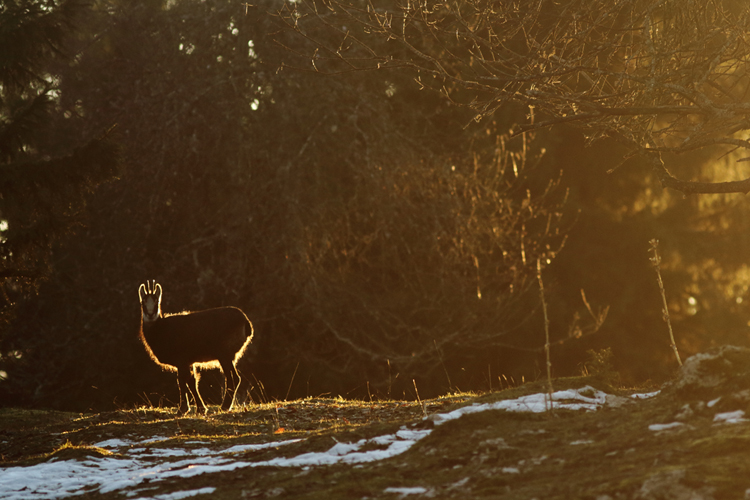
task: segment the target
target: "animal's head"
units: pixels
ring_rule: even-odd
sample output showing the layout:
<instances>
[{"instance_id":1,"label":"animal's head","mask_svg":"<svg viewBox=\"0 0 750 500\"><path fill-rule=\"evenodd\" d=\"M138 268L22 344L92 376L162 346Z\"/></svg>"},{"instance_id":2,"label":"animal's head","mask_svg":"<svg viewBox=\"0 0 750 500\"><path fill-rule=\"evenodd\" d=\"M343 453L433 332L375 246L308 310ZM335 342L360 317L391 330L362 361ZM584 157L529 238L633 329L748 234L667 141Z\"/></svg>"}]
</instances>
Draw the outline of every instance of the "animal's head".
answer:
<instances>
[{"instance_id":1,"label":"animal's head","mask_svg":"<svg viewBox=\"0 0 750 500\"><path fill-rule=\"evenodd\" d=\"M161 317L161 309L160 305L162 296L162 289L160 285L153 280L147 280L146 284L141 284L139 288L139 295L142 312L142 318L144 323L154 321Z\"/></svg>"}]
</instances>

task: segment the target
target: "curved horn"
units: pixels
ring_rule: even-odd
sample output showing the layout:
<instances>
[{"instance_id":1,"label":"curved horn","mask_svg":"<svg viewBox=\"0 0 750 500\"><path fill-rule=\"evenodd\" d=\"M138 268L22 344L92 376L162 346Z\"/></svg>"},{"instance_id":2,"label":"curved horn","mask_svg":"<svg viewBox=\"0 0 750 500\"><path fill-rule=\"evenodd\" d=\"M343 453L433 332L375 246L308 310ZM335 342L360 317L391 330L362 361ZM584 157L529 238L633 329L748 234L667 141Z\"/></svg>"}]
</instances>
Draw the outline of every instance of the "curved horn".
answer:
<instances>
[{"instance_id":1,"label":"curved horn","mask_svg":"<svg viewBox=\"0 0 750 500\"><path fill-rule=\"evenodd\" d=\"M144 292L146 292L146 289L144 284L141 284L138 292L141 302L144 300L143 297Z\"/></svg>"},{"instance_id":2,"label":"curved horn","mask_svg":"<svg viewBox=\"0 0 750 500\"><path fill-rule=\"evenodd\" d=\"M162 292L162 288L160 284L156 283L155 284L155 288L154 292L158 297L159 302L161 300Z\"/></svg>"}]
</instances>

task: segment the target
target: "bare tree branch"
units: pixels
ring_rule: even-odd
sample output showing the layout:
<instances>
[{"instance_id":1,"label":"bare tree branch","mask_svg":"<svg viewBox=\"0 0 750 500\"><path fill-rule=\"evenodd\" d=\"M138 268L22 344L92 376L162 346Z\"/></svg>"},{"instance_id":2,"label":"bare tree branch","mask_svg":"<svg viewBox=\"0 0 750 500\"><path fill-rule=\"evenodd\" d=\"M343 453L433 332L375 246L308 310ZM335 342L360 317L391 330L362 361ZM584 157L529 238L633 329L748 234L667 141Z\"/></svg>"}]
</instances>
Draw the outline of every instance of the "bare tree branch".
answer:
<instances>
[{"instance_id":1,"label":"bare tree branch","mask_svg":"<svg viewBox=\"0 0 750 500\"><path fill-rule=\"evenodd\" d=\"M316 47L314 64L319 71L334 72L344 65L350 69L411 68L421 86L437 91L474 110L478 121L510 107L529 108L527 122L517 124L515 134L568 123L581 129L591 142L614 137L648 162L663 162L652 159L662 153L679 153L717 147L720 154L736 150L749 150L750 110L750 15L747 7L735 2L716 0L704 2L677 0L537 0L520 3L483 0L380 2L302 0L286 6L279 16ZM716 183L679 179L657 167L662 186L688 193L747 192L748 180ZM319 31L321 27L341 33L342 41L334 47Z\"/></svg>"}]
</instances>

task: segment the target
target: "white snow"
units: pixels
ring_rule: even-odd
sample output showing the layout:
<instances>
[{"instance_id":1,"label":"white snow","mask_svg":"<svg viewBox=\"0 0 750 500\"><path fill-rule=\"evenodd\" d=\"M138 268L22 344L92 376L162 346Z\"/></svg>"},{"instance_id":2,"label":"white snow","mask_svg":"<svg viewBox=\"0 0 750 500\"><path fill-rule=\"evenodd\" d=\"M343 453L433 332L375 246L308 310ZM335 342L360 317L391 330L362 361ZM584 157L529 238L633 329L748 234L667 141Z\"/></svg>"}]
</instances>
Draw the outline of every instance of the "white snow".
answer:
<instances>
[{"instance_id":1,"label":"white snow","mask_svg":"<svg viewBox=\"0 0 750 500\"><path fill-rule=\"evenodd\" d=\"M468 414L489 410L501 410L517 412L527 412L540 413L548 410L550 406L549 395L545 393L539 393L508 400L503 400L492 403L479 404L463 407L448 413L433 414L427 418L433 421L436 426ZM606 403L606 393L588 386L575 390L566 390L554 392L552 396L552 409L558 409L595 411Z\"/></svg>"},{"instance_id":2,"label":"white snow","mask_svg":"<svg viewBox=\"0 0 750 500\"><path fill-rule=\"evenodd\" d=\"M581 445L592 444L595 442L592 440L577 440L572 442L571 441L570 445Z\"/></svg>"},{"instance_id":3,"label":"white snow","mask_svg":"<svg viewBox=\"0 0 750 500\"><path fill-rule=\"evenodd\" d=\"M634 399L647 399L652 398L656 396L661 392L659 391L653 391L655 392L631 394L633 395L629 396Z\"/></svg>"},{"instance_id":4,"label":"white snow","mask_svg":"<svg viewBox=\"0 0 750 500\"><path fill-rule=\"evenodd\" d=\"M125 441L121 439L110 439L97 443L93 445L94 447L107 448L115 448L128 446L132 445L132 441Z\"/></svg>"},{"instance_id":5,"label":"white snow","mask_svg":"<svg viewBox=\"0 0 750 500\"><path fill-rule=\"evenodd\" d=\"M226 449L221 452L225 454L232 453L239 453L281 446L283 445L290 444L302 441L302 439L294 439L285 441L271 442L258 444L240 445L236 445Z\"/></svg>"},{"instance_id":6,"label":"white snow","mask_svg":"<svg viewBox=\"0 0 750 500\"><path fill-rule=\"evenodd\" d=\"M353 443L338 443L325 452L316 452L306 453L290 458L277 458L262 462L253 463L252 466L263 466L296 467L328 465L340 463L356 464L381 460L398 455L406 451L416 442L430 434L431 430L409 430L403 427L395 434L382 436L370 439L363 439ZM381 446L388 445L383 449L378 449L360 452L360 448L372 443Z\"/></svg>"},{"instance_id":7,"label":"white snow","mask_svg":"<svg viewBox=\"0 0 750 500\"><path fill-rule=\"evenodd\" d=\"M125 458L103 457L84 460L52 461L41 463L33 466L0 468L0 498L11 500L36 500L61 498L84 493L84 489L96 489L103 493L137 487L146 482L155 482L171 477L190 477L201 474L234 469L251 465L245 462L238 462L222 455L224 451L213 451L207 448L189 450L181 449L159 449L138 447L129 449ZM137 443L120 440L107 440L96 445L103 448L127 448ZM299 441L299 439L264 443L262 447L277 447ZM154 458L169 458L188 457L176 462L154 462Z\"/></svg>"},{"instance_id":8,"label":"white snow","mask_svg":"<svg viewBox=\"0 0 750 500\"><path fill-rule=\"evenodd\" d=\"M384 493L392 493L399 494L403 496L414 494L422 494L427 493L427 489L423 487L388 487L384 489Z\"/></svg>"},{"instance_id":9,"label":"white snow","mask_svg":"<svg viewBox=\"0 0 750 500\"><path fill-rule=\"evenodd\" d=\"M652 424L648 426L649 430L656 432L673 429L686 425L681 422L670 422L672 423L660 424Z\"/></svg>"},{"instance_id":10,"label":"white snow","mask_svg":"<svg viewBox=\"0 0 750 500\"><path fill-rule=\"evenodd\" d=\"M94 444L93 446L108 449L117 449L120 453L137 454L142 457L147 457L152 458L157 457L168 458L166 457L205 456L217 453L208 448L178 449L143 447L142 444L150 444L157 441L151 440L140 442L136 442L117 439L113 439ZM220 451L223 454L234 454L270 448L274 448L302 441L302 439L291 439L292 440L266 442L257 444L236 445ZM119 450L121 448L125 448L125 450ZM200 443L207 444L205 441ZM190 444L189 441L184 444Z\"/></svg>"},{"instance_id":11,"label":"white snow","mask_svg":"<svg viewBox=\"0 0 750 500\"><path fill-rule=\"evenodd\" d=\"M714 422L721 423L736 423L747 422L748 420L744 418L745 414L744 410L738 410L731 412L719 413L714 415Z\"/></svg>"},{"instance_id":12,"label":"white snow","mask_svg":"<svg viewBox=\"0 0 750 500\"><path fill-rule=\"evenodd\" d=\"M91 458L86 460L52 461L38 464L33 466L0 468L0 496L5 500L35 500L63 498L83 493L94 488L103 493L139 487L146 483L150 485L165 479L175 477L193 477L199 475L259 466L294 467L329 465L339 463L355 464L385 459L404 452L416 442L429 434L430 430L410 430L403 427L394 434L381 436L352 443L337 443L327 451L308 453L289 458L277 458L265 461L251 462L236 460L231 455L246 451L283 446L301 441L297 439L249 445L238 445L216 451L208 448L186 449L157 449L140 447L128 448L138 443L120 440L107 440L96 445L103 448L127 448L127 458ZM174 462L167 461L154 463L154 458L170 458L185 457L185 459ZM367 444L382 445L383 449L358 451ZM194 490L193 495L203 494L202 490ZM168 499L186 498L173 496Z\"/></svg>"},{"instance_id":13,"label":"white snow","mask_svg":"<svg viewBox=\"0 0 750 500\"><path fill-rule=\"evenodd\" d=\"M181 500L198 495L210 495L217 489L213 487L205 487L196 490L192 490L172 493L168 494L162 494L151 497L140 497L135 500Z\"/></svg>"}]
</instances>

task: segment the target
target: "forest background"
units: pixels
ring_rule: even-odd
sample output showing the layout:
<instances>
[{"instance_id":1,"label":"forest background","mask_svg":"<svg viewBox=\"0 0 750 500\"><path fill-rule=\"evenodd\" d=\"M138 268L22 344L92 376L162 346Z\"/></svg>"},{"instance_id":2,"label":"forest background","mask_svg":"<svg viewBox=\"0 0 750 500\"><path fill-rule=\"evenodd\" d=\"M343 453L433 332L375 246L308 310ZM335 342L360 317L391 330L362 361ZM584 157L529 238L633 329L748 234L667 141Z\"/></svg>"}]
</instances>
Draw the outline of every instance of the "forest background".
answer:
<instances>
[{"instance_id":1,"label":"forest background","mask_svg":"<svg viewBox=\"0 0 750 500\"><path fill-rule=\"evenodd\" d=\"M388 66L382 61L410 61L403 48L360 22L370 11L350 14L298 2L191 1L6 2L0 9L2 47L28 47L2 52L0 230L2 250L0 348L0 403L83 411L141 404L170 404L178 399L174 378L153 364L137 338L140 319L137 287L148 278L163 285L165 312L233 305L245 310L257 334L239 369L253 381L251 395L256 401L310 396L385 397L428 397L457 390L486 390L537 378L544 373L544 326L536 265L541 263L550 322L554 375L580 374L592 350L612 349L611 361L625 384L668 379L676 368L649 251L651 238L658 239L670 315L682 357L718 344L748 345L748 203L743 194L685 195L659 186L664 180L648 161L636 156L621 166L628 149L611 137L565 123L512 134L515 125L529 122L529 107L509 102L478 115L474 106L482 92L459 78L437 78L415 63ZM702 146L685 155L664 155L684 176L710 182L749 176L740 154ZM432 56L459 54L457 47L434 43ZM743 97L748 88L743 68L732 91ZM358 29L367 43L358 48L345 40ZM734 11L741 2L705 3ZM206 378L218 399L218 378ZM582 5L573 1L542 5Z\"/></svg>"}]
</instances>

